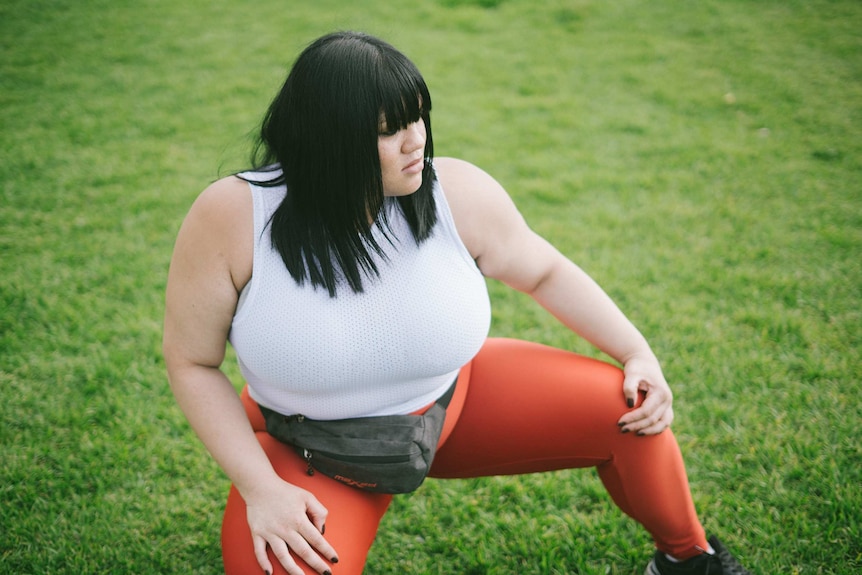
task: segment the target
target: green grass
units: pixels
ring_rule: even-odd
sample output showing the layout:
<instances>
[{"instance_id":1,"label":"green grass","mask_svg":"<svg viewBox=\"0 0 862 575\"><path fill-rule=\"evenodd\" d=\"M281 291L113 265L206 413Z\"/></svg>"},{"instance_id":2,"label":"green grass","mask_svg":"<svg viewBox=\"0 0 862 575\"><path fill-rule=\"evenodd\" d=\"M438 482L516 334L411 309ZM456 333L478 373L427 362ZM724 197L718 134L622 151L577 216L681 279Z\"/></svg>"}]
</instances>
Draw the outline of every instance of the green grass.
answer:
<instances>
[{"instance_id":1,"label":"green grass","mask_svg":"<svg viewBox=\"0 0 862 575\"><path fill-rule=\"evenodd\" d=\"M0 379L0 573L219 573L219 523L228 483L190 431L167 387L159 346L166 268L179 223L196 194L212 179L244 166L250 134L299 49L321 33L340 28L362 29L386 37L416 61L432 87L437 154L464 157L487 169L507 187L534 227L595 276L650 338L676 391L676 432L687 459L695 500L707 528L722 535L756 574L856 574L862 567L862 448L857 434L862 415L860 290L862 270L862 5L854 0L548 1L315 2L163 0L8 0L0 6ZM639 574L651 550L647 535L613 508L592 470L510 478L428 482L421 490L392 504L369 560L368 573L509 574ZM493 284L494 334L522 337L594 354L523 296ZM241 384L232 362L225 369Z\"/></svg>"}]
</instances>

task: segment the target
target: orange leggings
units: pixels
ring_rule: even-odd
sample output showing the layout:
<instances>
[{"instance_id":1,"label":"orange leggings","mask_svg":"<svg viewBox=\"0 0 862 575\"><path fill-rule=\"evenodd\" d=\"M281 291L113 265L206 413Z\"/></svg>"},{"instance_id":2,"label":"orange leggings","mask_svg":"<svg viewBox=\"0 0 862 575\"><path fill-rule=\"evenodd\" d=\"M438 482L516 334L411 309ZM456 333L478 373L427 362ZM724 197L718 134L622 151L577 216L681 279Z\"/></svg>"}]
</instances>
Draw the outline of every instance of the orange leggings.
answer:
<instances>
[{"instance_id":1,"label":"orange leggings","mask_svg":"<svg viewBox=\"0 0 862 575\"><path fill-rule=\"evenodd\" d=\"M440 446L432 468L431 477L456 478L525 473L580 467L596 467L602 482L619 508L644 526L652 536L658 549L682 559L692 556L707 548L704 531L695 512L681 454L671 430L645 437L622 433L616 423L627 409L622 392L623 374L616 366L546 346L515 340L490 338L473 361L462 369L448 412ZM338 483L321 474L307 476L305 462L291 449L268 435L260 411L244 389L243 399L257 437L281 478L312 492L329 511L325 536L339 554L338 575L360 575L380 521L393 496L368 493ZM233 486L228 497L222 531L223 558L227 575L261 573L254 555L244 502ZM285 573L271 553L276 573ZM296 561L310 573L314 573L298 557Z\"/></svg>"}]
</instances>

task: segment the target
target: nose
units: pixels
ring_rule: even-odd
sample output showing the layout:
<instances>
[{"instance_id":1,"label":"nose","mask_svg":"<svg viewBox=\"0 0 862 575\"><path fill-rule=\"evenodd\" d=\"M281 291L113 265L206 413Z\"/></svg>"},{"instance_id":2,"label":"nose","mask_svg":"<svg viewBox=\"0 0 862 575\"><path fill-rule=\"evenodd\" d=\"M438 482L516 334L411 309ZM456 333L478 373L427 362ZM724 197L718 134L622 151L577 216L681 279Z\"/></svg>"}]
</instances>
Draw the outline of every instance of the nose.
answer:
<instances>
[{"instance_id":1,"label":"nose","mask_svg":"<svg viewBox=\"0 0 862 575\"><path fill-rule=\"evenodd\" d=\"M420 120L408 125L405 129L406 134L402 144L402 150L406 153L414 152L420 148L424 148L426 139L426 131L424 121Z\"/></svg>"}]
</instances>

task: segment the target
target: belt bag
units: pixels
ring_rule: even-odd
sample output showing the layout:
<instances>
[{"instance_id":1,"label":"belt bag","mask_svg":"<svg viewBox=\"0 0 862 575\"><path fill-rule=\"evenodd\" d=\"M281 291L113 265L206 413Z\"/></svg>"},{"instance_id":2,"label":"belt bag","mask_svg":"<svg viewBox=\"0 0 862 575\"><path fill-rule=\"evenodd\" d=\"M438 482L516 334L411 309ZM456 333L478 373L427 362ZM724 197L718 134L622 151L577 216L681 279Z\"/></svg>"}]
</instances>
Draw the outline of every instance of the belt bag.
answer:
<instances>
[{"instance_id":1,"label":"belt bag","mask_svg":"<svg viewBox=\"0 0 862 575\"><path fill-rule=\"evenodd\" d=\"M366 491L392 494L412 492L420 486L430 471L442 430L447 407L455 388L454 382L448 391L422 415L400 415L356 418L326 421L310 419L300 414L285 416L261 406L268 433L280 441L292 446L306 461L308 474L313 475L317 471L347 485Z\"/></svg>"}]
</instances>

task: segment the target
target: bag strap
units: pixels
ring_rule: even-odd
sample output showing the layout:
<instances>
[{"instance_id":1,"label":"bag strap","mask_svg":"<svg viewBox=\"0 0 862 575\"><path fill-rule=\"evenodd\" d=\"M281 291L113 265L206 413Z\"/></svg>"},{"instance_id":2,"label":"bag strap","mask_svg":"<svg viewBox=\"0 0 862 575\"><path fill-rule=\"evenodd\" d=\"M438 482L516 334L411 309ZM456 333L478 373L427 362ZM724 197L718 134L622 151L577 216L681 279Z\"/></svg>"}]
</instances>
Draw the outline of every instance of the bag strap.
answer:
<instances>
[{"instance_id":1,"label":"bag strap","mask_svg":"<svg viewBox=\"0 0 862 575\"><path fill-rule=\"evenodd\" d=\"M458 379L457 375L455 379L449 388L436 402L444 408L447 408L454 394Z\"/></svg>"},{"instance_id":2,"label":"bag strap","mask_svg":"<svg viewBox=\"0 0 862 575\"><path fill-rule=\"evenodd\" d=\"M457 384L458 378L457 375L454 381L443 395L439 397L435 404L440 406L445 410L448 406L454 394ZM257 404L263 414L265 419L271 414L277 414L272 410L261 405Z\"/></svg>"}]
</instances>

